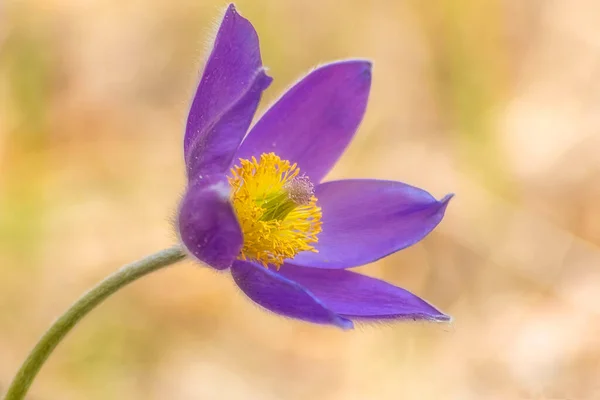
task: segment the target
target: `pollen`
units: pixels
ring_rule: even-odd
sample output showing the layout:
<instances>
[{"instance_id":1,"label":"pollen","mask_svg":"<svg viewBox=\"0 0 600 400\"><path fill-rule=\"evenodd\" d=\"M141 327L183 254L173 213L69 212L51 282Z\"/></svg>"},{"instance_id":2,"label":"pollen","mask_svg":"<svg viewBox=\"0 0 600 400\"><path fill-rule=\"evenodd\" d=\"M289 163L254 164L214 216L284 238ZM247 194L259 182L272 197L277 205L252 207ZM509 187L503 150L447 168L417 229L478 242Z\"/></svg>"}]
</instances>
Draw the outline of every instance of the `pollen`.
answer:
<instances>
[{"instance_id":1,"label":"pollen","mask_svg":"<svg viewBox=\"0 0 600 400\"><path fill-rule=\"evenodd\" d=\"M317 236L321 231L321 209L316 205L317 199L314 195L314 187L309 178L301 174L297 165L281 159L273 153L261 154L259 161L254 156L250 160L240 159L238 164L232 168L229 180L231 187L231 201L242 230L244 242L239 258L245 260L255 261L266 267L273 266L278 269L286 259L293 259L299 252L306 251L318 252L313 246L318 240Z\"/></svg>"}]
</instances>

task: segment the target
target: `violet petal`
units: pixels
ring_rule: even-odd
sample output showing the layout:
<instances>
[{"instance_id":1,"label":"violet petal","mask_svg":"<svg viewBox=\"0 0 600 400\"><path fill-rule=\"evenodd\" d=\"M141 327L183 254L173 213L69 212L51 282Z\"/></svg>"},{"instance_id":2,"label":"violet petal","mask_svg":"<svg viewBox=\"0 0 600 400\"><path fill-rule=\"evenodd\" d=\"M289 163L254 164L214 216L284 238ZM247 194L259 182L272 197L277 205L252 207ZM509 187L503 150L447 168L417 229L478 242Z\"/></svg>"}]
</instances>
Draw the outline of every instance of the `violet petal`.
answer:
<instances>
[{"instance_id":1,"label":"violet petal","mask_svg":"<svg viewBox=\"0 0 600 400\"><path fill-rule=\"evenodd\" d=\"M228 268L239 254L243 244L243 236L234 211L229 201L230 196L229 192L230 186L224 176L200 178L190 185L181 203L178 216L178 227L181 240L188 252L201 261L216 269L222 270Z\"/></svg>"},{"instance_id":2,"label":"violet petal","mask_svg":"<svg viewBox=\"0 0 600 400\"><path fill-rule=\"evenodd\" d=\"M311 72L285 93L262 117L251 130L242 143L235 157L249 159L253 156L258 157L263 153L273 152L283 159L298 163L300 170L314 182L319 182L337 161L354 135L364 115L371 85L371 63L363 60L347 60L322 66Z\"/></svg>"},{"instance_id":3,"label":"violet petal","mask_svg":"<svg viewBox=\"0 0 600 400\"><path fill-rule=\"evenodd\" d=\"M319 253L303 252L288 262L301 266L334 269L355 267L372 262L416 243L422 239L437 226L442 219L451 194L439 201L423 190L400 182L363 179L353 179L322 183L315 188L315 195L318 199L317 203L322 209L322 231L315 246Z\"/></svg>"},{"instance_id":4,"label":"violet petal","mask_svg":"<svg viewBox=\"0 0 600 400\"><path fill-rule=\"evenodd\" d=\"M422 320L439 322L451 320L451 318L420 298L406 290L395 286L384 281L346 270L330 270L306 268L284 264L279 272L285 277L305 287L328 308L337 314L353 320L388 320L392 319L409 320Z\"/></svg>"},{"instance_id":5,"label":"violet petal","mask_svg":"<svg viewBox=\"0 0 600 400\"><path fill-rule=\"evenodd\" d=\"M184 153L189 179L194 180L198 174L223 172L228 168L235 153L251 122L259 102L263 90L267 88L272 79L265 74L261 58L257 34L250 22L238 14L234 6L229 5L216 36L212 51L207 62L189 113L184 140Z\"/></svg>"},{"instance_id":6,"label":"violet petal","mask_svg":"<svg viewBox=\"0 0 600 400\"><path fill-rule=\"evenodd\" d=\"M231 270L233 278L236 283L249 298L264 308L280 315L320 324L331 324L346 329L350 329L354 326L351 321L336 314L327 308L314 296L299 284L282 276L278 273L254 263L238 260L233 263Z\"/></svg>"}]
</instances>

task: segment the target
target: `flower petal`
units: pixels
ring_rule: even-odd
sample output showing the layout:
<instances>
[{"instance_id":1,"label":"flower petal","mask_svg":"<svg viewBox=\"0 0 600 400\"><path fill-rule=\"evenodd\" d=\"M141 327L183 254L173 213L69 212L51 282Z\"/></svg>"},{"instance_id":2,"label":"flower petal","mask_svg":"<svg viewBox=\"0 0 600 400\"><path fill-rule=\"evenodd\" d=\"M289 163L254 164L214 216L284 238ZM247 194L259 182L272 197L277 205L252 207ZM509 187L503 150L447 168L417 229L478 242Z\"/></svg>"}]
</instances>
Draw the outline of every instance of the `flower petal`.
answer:
<instances>
[{"instance_id":1,"label":"flower petal","mask_svg":"<svg viewBox=\"0 0 600 400\"><path fill-rule=\"evenodd\" d=\"M284 264L279 272L284 277L305 287L328 308L337 314L353 320L374 320L403 319L437 321L435 322L449 321L451 318L420 298L406 290L392 285L384 281L346 270L330 270L305 268Z\"/></svg>"},{"instance_id":2,"label":"flower petal","mask_svg":"<svg viewBox=\"0 0 600 400\"><path fill-rule=\"evenodd\" d=\"M189 112L184 140L184 153L189 178L193 179L199 174L222 172L228 168L235 152L247 131L257 107L262 93L273 80L265 74L261 58L257 34L250 22L238 14L234 6L229 5L217 34L215 41Z\"/></svg>"},{"instance_id":3,"label":"flower petal","mask_svg":"<svg viewBox=\"0 0 600 400\"><path fill-rule=\"evenodd\" d=\"M181 203L178 216L178 227L181 240L188 252L201 261L216 269L227 269L239 254L243 244L243 236L233 209L229 201L229 193L230 187L225 177L218 177L208 177L197 180L189 187Z\"/></svg>"},{"instance_id":4,"label":"flower petal","mask_svg":"<svg viewBox=\"0 0 600 400\"><path fill-rule=\"evenodd\" d=\"M313 182L319 182L335 163L351 140L361 121L365 111L371 84L371 63L363 60L348 60L325 65L313 71L285 93L264 115L251 130L241 145L235 157L248 159L253 156L258 157L263 153L274 152L281 158L298 164L302 172L309 176Z\"/></svg>"},{"instance_id":5,"label":"flower petal","mask_svg":"<svg viewBox=\"0 0 600 400\"><path fill-rule=\"evenodd\" d=\"M231 271L233 278L236 283L248 297L261 306L275 313L285 316L320 324L331 324L346 329L350 329L354 326L351 321L337 315L327 308L314 296L299 284L282 276L278 273L256 264L250 262L237 260L233 264Z\"/></svg>"},{"instance_id":6,"label":"flower petal","mask_svg":"<svg viewBox=\"0 0 600 400\"><path fill-rule=\"evenodd\" d=\"M224 173L231 165L235 152L250 124L261 97L262 92L272 80L261 70L253 79L251 84L236 102L228 109L223 112L205 132L190 148L186 162L188 177L191 181L205 174Z\"/></svg>"},{"instance_id":7,"label":"flower petal","mask_svg":"<svg viewBox=\"0 0 600 400\"><path fill-rule=\"evenodd\" d=\"M442 219L451 194L438 201L425 191L400 182L375 180L359 179L327 182L316 186L315 195L322 210L322 231L315 246L319 253L305 252L299 253L290 263L302 266L334 269L355 267L372 262L416 243L433 230Z\"/></svg>"}]
</instances>

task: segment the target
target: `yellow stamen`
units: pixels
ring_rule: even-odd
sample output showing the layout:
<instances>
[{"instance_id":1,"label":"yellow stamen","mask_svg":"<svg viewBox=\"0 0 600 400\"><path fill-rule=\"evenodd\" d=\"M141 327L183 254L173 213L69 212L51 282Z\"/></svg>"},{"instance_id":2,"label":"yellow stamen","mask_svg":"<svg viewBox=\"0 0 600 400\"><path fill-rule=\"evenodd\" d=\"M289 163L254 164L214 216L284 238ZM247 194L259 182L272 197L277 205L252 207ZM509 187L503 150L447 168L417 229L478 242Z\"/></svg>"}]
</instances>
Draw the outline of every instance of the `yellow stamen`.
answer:
<instances>
[{"instance_id":1,"label":"yellow stamen","mask_svg":"<svg viewBox=\"0 0 600 400\"><path fill-rule=\"evenodd\" d=\"M280 267L286 259L290 259L302 251L318 251L311 245L318 241L317 236L321 231L321 210L316 204L317 199L313 194L313 187L307 177L299 175L300 171L297 165L281 159L273 153L260 155L260 162L253 156L251 160L240 159L239 165L232 168L229 182L232 188L231 200L243 233L244 243L239 258L259 262L265 267L270 266Z\"/></svg>"}]
</instances>

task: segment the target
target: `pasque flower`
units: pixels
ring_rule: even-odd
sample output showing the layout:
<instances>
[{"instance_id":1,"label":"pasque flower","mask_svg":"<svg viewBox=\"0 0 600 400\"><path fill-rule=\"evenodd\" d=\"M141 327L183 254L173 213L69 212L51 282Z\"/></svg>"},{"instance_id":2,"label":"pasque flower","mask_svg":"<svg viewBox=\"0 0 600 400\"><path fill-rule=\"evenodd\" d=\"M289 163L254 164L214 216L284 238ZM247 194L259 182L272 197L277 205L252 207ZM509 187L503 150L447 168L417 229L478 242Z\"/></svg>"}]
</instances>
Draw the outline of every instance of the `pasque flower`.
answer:
<instances>
[{"instance_id":1,"label":"pasque flower","mask_svg":"<svg viewBox=\"0 0 600 400\"><path fill-rule=\"evenodd\" d=\"M275 313L315 323L328 324L348 329L357 321L413 320L448 321L449 317L412 293L383 281L348 270L374 261L421 241L441 220L451 196L438 201L425 191L400 182L360 179L321 182L353 137L364 115L371 84L371 63L364 60L349 60L331 63L315 69L284 93L250 129L251 124L263 92L272 81L262 64L257 34L250 22L239 15L234 6L230 4L221 23L189 112L184 140L184 154L188 183L178 211L177 228L181 243L124 266L87 292L59 317L41 337L18 370L6 392L4 400L23 400L40 369L58 344L79 321L106 298L137 279L181 260L188 254L217 270L229 270L238 287L256 303Z\"/></svg>"},{"instance_id":2,"label":"pasque flower","mask_svg":"<svg viewBox=\"0 0 600 400\"><path fill-rule=\"evenodd\" d=\"M181 240L187 251L200 261L218 270L229 269L235 282L250 299L277 314L312 322L351 328L354 320L370 321L403 319L437 321L449 321L449 317L412 293L383 281L348 270L374 261L414 244L424 238L442 220L450 195L438 201L424 190L399 182L367 179L356 179L321 182L349 144L364 115L371 85L371 62L363 60L349 60L330 63L315 69L284 93L254 125L250 127L263 92L272 81L262 64L257 34L250 22L238 14L234 6L230 4L221 23L190 109L184 140L184 153L188 179L187 190L179 208L178 229Z\"/></svg>"}]
</instances>

